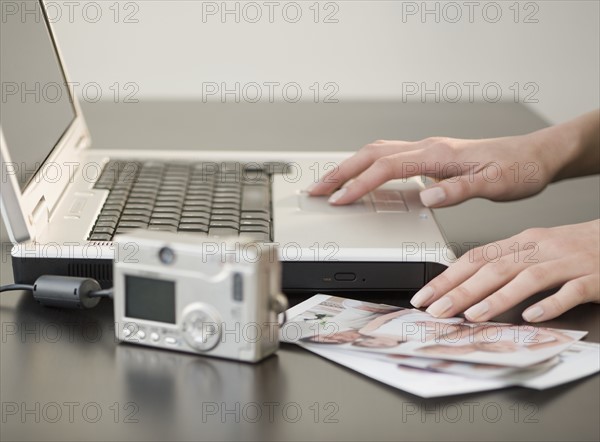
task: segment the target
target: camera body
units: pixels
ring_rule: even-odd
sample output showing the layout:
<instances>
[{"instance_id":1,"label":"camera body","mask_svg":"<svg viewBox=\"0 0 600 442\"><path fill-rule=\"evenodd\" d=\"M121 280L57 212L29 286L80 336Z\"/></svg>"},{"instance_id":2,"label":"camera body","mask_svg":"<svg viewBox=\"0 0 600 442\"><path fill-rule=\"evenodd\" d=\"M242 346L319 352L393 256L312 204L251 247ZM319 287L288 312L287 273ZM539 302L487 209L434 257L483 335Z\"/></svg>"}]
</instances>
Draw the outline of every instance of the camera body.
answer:
<instances>
[{"instance_id":1,"label":"camera body","mask_svg":"<svg viewBox=\"0 0 600 442\"><path fill-rule=\"evenodd\" d=\"M114 265L114 295L115 331L118 341L250 362L256 362L275 352L279 345L279 328L278 315L287 309L287 299L280 292L280 267L276 246L239 237L223 238L210 238L187 234L140 230L135 230L130 233L116 236L115 240L118 250Z\"/></svg>"}]
</instances>

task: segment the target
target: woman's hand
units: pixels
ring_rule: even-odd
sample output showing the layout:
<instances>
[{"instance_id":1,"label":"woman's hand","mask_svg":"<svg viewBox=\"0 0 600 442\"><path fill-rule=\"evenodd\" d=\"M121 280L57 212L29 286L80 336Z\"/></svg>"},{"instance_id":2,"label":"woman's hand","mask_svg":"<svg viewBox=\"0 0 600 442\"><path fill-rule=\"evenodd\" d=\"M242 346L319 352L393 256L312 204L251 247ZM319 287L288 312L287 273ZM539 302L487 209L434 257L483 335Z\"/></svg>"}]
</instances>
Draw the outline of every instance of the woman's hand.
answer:
<instances>
[{"instance_id":1,"label":"woman's hand","mask_svg":"<svg viewBox=\"0 0 600 442\"><path fill-rule=\"evenodd\" d=\"M377 141L364 147L308 189L312 196L327 195L335 191L330 200L331 204L340 205L351 203L389 180L419 176L428 176L440 181L421 193L421 199L424 205L431 207L450 206L474 197L482 197L497 201L520 199L536 194L552 181L570 177L598 173L600 164L598 139L600 116L599 111L594 111L563 124L546 128L527 135L477 140L467 140L448 138L429 138L418 142L395 141Z\"/></svg>"},{"instance_id":2,"label":"woman's hand","mask_svg":"<svg viewBox=\"0 0 600 442\"><path fill-rule=\"evenodd\" d=\"M560 166L558 150L542 142L540 137L531 135L479 140L466 140L447 138L431 138L416 142L394 141L377 141L364 147L357 153L345 161L308 190L312 196L329 194L343 185L342 189L336 191L330 198L331 204L340 205L351 203L389 180L423 175L442 181L421 192L421 199L424 205L431 207L441 207L453 205L474 197L482 197L497 201L518 199L533 195L541 191L553 178Z\"/></svg>"},{"instance_id":3,"label":"woman's hand","mask_svg":"<svg viewBox=\"0 0 600 442\"><path fill-rule=\"evenodd\" d=\"M586 223L549 228L530 229L508 239L471 250L465 254L440 275L431 281L412 298L411 303L417 307L428 307L426 311L434 316L442 318L453 316L464 311L467 319L475 322L486 321L507 310L531 296L542 291L562 286L558 291L525 310L522 317L528 322L538 322L551 319L580 304L591 302L600 303L600 219Z\"/></svg>"}]
</instances>

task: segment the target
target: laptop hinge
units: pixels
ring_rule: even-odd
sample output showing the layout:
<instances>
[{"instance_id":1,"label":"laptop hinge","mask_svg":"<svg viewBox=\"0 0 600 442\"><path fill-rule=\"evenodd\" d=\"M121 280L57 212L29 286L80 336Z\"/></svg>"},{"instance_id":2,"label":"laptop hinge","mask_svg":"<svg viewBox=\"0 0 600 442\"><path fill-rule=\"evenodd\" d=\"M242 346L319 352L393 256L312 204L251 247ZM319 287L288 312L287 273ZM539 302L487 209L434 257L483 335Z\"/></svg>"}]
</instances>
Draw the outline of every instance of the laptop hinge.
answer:
<instances>
[{"instance_id":1,"label":"laptop hinge","mask_svg":"<svg viewBox=\"0 0 600 442\"><path fill-rule=\"evenodd\" d=\"M29 216L30 225L32 226L32 235L31 240L34 241L36 240L36 233L42 231L46 227L49 222L50 218L50 211L47 204L46 200L44 196L42 196L32 212Z\"/></svg>"}]
</instances>

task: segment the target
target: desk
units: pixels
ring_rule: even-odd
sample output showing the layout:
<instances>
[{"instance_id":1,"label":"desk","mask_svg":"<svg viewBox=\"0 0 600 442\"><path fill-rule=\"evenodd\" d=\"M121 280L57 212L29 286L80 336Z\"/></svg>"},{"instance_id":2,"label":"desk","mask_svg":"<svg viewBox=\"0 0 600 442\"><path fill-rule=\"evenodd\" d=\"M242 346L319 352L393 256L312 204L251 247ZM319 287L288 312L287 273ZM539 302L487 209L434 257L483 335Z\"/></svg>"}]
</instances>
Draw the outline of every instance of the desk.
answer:
<instances>
[{"instance_id":1,"label":"desk","mask_svg":"<svg viewBox=\"0 0 600 442\"><path fill-rule=\"evenodd\" d=\"M480 440L600 440L600 379L598 375L543 392L518 388L427 401L391 388L287 344L276 354L256 366L115 343L111 302L102 301L98 308L87 311L64 311L38 307L27 293L4 293L0 298L1 343L0 348L0 397L2 405L0 440ZM374 139L416 139L428 136L484 137L526 132L545 126L545 122L518 104L431 105L391 103L340 103L333 105L243 105L230 107L193 103L145 102L134 105L90 104L84 108L96 147L163 148L311 149L352 150ZM493 241L532 226L549 226L598 218L599 182L595 176L554 185L535 198L520 202L497 204L479 200L435 212L452 243ZM600 305L586 305L575 308L547 326L589 330L588 341L600 341ZM13 280L7 255L8 245L3 243L2 285ZM519 306L497 319L520 322ZM398 305L408 306L408 298L397 298Z\"/></svg>"}]
</instances>

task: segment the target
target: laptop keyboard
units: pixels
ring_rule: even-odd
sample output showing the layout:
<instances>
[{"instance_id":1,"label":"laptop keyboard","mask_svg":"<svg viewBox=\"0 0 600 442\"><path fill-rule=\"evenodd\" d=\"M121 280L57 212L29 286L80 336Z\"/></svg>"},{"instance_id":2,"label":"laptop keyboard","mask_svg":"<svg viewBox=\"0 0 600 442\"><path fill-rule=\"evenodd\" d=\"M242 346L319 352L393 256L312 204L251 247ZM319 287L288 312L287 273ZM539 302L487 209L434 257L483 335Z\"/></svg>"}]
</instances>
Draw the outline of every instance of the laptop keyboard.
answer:
<instances>
[{"instance_id":1,"label":"laptop keyboard","mask_svg":"<svg viewBox=\"0 0 600 442\"><path fill-rule=\"evenodd\" d=\"M111 191L88 238L95 241L111 241L114 235L127 232L137 228L174 232L192 232L203 236L220 237L240 234L258 241L272 241L271 177L275 173L283 173L286 167L284 163L266 163L256 164L199 162L201 163L174 163L154 161L144 162L121 160L107 163L94 187Z\"/></svg>"}]
</instances>

